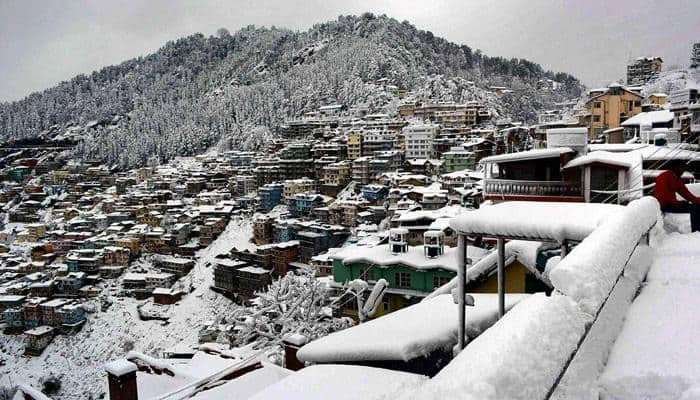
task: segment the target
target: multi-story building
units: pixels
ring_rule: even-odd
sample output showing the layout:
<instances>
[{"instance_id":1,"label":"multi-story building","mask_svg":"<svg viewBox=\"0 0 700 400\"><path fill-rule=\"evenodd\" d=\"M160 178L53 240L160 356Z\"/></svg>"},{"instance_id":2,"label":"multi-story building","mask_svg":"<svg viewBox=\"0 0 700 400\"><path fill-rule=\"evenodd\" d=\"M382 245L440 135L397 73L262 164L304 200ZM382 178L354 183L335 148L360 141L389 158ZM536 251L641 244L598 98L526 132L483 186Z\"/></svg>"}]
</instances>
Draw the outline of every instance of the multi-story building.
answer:
<instances>
[{"instance_id":1,"label":"multi-story building","mask_svg":"<svg viewBox=\"0 0 700 400\"><path fill-rule=\"evenodd\" d=\"M362 132L358 130L354 130L347 133L347 159L352 160L361 157L362 153L362 141L363 139Z\"/></svg>"},{"instance_id":2,"label":"multi-story building","mask_svg":"<svg viewBox=\"0 0 700 400\"><path fill-rule=\"evenodd\" d=\"M270 183L258 188L258 194L260 201L259 206L264 210L271 210L280 203L282 199L284 186L280 183Z\"/></svg>"},{"instance_id":3,"label":"multi-story building","mask_svg":"<svg viewBox=\"0 0 700 400\"><path fill-rule=\"evenodd\" d=\"M177 275L172 273L164 272L159 273L151 273L145 274L146 289L165 288L169 288L174 284L177 279Z\"/></svg>"},{"instance_id":4,"label":"multi-story building","mask_svg":"<svg viewBox=\"0 0 700 400\"><path fill-rule=\"evenodd\" d=\"M457 146L451 148L449 151L442 154L442 158L444 161L442 168L444 172L452 172L467 169L475 169L475 161L474 154L464 149L465 147Z\"/></svg>"},{"instance_id":5,"label":"multi-story building","mask_svg":"<svg viewBox=\"0 0 700 400\"><path fill-rule=\"evenodd\" d=\"M289 264L295 262L299 257L299 241L287 241L289 242L276 243L271 249L273 273L279 276L285 276L289 271Z\"/></svg>"},{"instance_id":6,"label":"multi-story building","mask_svg":"<svg viewBox=\"0 0 700 400\"><path fill-rule=\"evenodd\" d=\"M304 193L311 192L315 191L315 184L314 180L307 178L287 180L283 181L283 195L285 200L287 201L295 195L299 193Z\"/></svg>"},{"instance_id":7,"label":"multi-story building","mask_svg":"<svg viewBox=\"0 0 700 400\"><path fill-rule=\"evenodd\" d=\"M249 266L249 263L241 260L233 260L226 258L221 259L216 259L214 269L214 288L232 294L236 292L237 286L235 270Z\"/></svg>"},{"instance_id":8,"label":"multi-story building","mask_svg":"<svg viewBox=\"0 0 700 400\"><path fill-rule=\"evenodd\" d=\"M373 159L370 157L364 157L364 156L354 160L352 166L352 180L362 185L365 185L369 183L371 178L370 173L370 161Z\"/></svg>"},{"instance_id":9,"label":"multi-story building","mask_svg":"<svg viewBox=\"0 0 700 400\"><path fill-rule=\"evenodd\" d=\"M696 68L700 66L700 42L696 43L694 43L691 52L690 65L692 68Z\"/></svg>"},{"instance_id":10,"label":"multi-story building","mask_svg":"<svg viewBox=\"0 0 700 400\"><path fill-rule=\"evenodd\" d=\"M194 261L190 259L168 256L163 256L158 259L157 264L158 268L162 271L167 273L171 273L180 277L186 275L194 266Z\"/></svg>"},{"instance_id":11,"label":"multi-story building","mask_svg":"<svg viewBox=\"0 0 700 400\"><path fill-rule=\"evenodd\" d=\"M273 223L273 219L267 216L259 216L255 218L253 225L254 236L254 240L257 245L263 245L272 242Z\"/></svg>"},{"instance_id":12,"label":"multi-story building","mask_svg":"<svg viewBox=\"0 0 700 400\"><path fill-rule=\"evenodd\" d=\"M104 265L119 265L123 266L128 265L130 258L130 251L128 248L124 248L115 246L108 246L103 248L104 261Z\"/></svg>"},{"instance_id":13,"label":"multi-story building","mask_svg":"<svg viewBox=\"0 0 700 400\"><path fill-rule=\"evenodd\" d=\"M618 84L613 84L607 88L591 92L591 97L587 100L586 107L589 113L586 117L589 128L588 133L590 141L596 139L606 130L620 127L620 124L629 118L641 112L641 105L643 97L640 93L633 91Z\"/></svg>"},{"instance_id":14,"label":"multi-story building","mask_svg":"<svg viewBox=\"0 0 700 400\"><path fill-rule=\"evenodd\" d=\"M326 202L326 198L320 194L312 193L298 193L287 199L289 213L293 218L305 217L309 217L315 208L324 206Z\"/></svg>"},{"instance_id":15,"label":"multi-story building","mask_svg":"<svg viewBox=\"0 0 700 400\"><path fill-rule=\"evenodd\" d=\"M635 86L638 85L642 85L657 77L661 71L663 60L659 57L640 57L627 66L627 84Z\"/></svg>"},{"instance_id":16,"label":"multi-story building","mask_svg":"<svg viewBox=\"0 0 700 400\"><path fill-rule=\"evenodd\" d=\"M678 129L682 134L688 135L691 131L690 122L691 107L692 108L697 104L700 99L700 91L695 88L686 88L671 92L669 97L670 109L674 114L673 128Z\"/></svg>"},{"instance_id":17,"label":"multi-story building","mask_svg":"<svg viewBox=\"0 0 700 400\"><path fill-rule=\"evenodd\" d=\"M394 148L397 138L396 132L388 129L384 126L377 126L370 129L366 127L363 132L362 143L362 156L371 156L380 151L389 151Z\"/></svg>"},{"instance_id":18,"label":"multi-story building","mask_svg":"<svg viewBox=\"0 0 700 400\"><path fill-rule=\"evenodd\" d=\"M257 181L255 176L251 175L237 175L235 178L236 195L240 196L244 196L250 193L255 191L257 188Z\"/></svg>"},{"instance_id":19,"label":"multi-story building","mask_svg":"<svg viewBox=\"0 0 700 400\"><path fill-rule=\"evenodd\" d=\"M406 159L415 158L435 158L433 143L439 132L439 126L431 124L422 124L420 125L410 125L404 128L403 131L405 147L405 155Z\"/></svg>"}]
</instances>

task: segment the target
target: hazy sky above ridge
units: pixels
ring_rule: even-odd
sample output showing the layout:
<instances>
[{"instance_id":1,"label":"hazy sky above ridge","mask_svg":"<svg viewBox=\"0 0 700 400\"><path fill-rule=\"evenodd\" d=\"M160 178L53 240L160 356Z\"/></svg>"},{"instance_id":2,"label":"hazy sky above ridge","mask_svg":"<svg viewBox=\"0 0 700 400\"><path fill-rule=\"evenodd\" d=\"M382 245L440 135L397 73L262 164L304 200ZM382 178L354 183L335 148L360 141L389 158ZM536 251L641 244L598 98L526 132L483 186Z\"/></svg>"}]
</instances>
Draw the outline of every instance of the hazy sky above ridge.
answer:
<instances>
[{"instance_id":1,"label":"hazy sky above ridge","mask_svg":"<svg viewBox=\"0 0 700 400\"><path fill-rule=\"evenodd\" d=\"M169 41L197 32L210 35L222 26L233 32L249 24L305 30L314 24L334 19L339 15L358 14L367 11L392 17L400 21L407 20L418 27L457 43L480 49L487 55L526 58L552 70L572 73L589 86L599 86L624 76L626 64L630 59L647 55L661 56L667 65L687 66L692 42L700 42L700 0L617 0L438 0L428 1L394 0L385 1L333 0L292 1L278 0L236 1L210 0L185 1L165 0L130 1L46 0L0 0L0 101L17 100L35 91L45 89L71 77L153 52Z\"/></svg>"}]
</instances>

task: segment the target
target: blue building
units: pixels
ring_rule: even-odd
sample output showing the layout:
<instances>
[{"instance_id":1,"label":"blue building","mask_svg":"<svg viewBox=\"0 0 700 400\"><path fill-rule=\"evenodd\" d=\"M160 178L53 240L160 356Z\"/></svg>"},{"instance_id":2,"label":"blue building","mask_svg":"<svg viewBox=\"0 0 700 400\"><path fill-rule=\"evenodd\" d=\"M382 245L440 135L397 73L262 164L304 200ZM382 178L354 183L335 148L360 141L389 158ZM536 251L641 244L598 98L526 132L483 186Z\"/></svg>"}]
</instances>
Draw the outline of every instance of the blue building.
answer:
<instances>
[{"instance_id":1,"label":"blue building","mask_svg":"<svg viewBox=\"0 0 700 400\"><path fill-rule=\"evenodd\" d=\"M2 320L5 324L7 328L14 329L19 329L24 327L24 316L22 308L12 308L4 311L2 315Z\"/></svg>"},{"instance_id":2,"label":"blue building","mask_svg":"<svg viewBox=\"0 0 700 400\"><path fill-rule=\"evenodd\" d=\"M306 217L310 216L315 208L321 207L325 204L323 196L319 194L305 193L298 193L288 199L288 207L290 216L295 218L302 217Z\"/></svg>"},{"instance_id":3,"label":"blue building","mask_svg":"<svg viewBox=\"0 0 700 400\"><path fill-rule=\"evenodd\" d=\"M361 189L362 197L368 201L373 202L386 198L390 190L385 186L381 185L366 185Z\"/></svg>"},{"instance_id":4,"label":"blue building","mask_svg":"<svg viewBox=\"0 0 700 400\"><path fill-rule=\"evenodd\" d=\"M283 196L283 185L280 183L271 183L263 186L258 189L259 207L264 210L268 211L272 209L276 206L280 204Z\"/></svg>"},{"instance_id":5,"label":"blue building","mask_svg":"<svg viewBox=\"0 0 700 400\"><path fill-rule=\"evenodd\" d=\"M68 327L77 325L83 323L87 319L86 314L84 309L81 305L75 304L69 304L71 305L66 305L61 308L58 313L62 319L62 325Z\"/></svg>"},{"instance_id":6,"label":"blue building","mask_svg":"<svg viewBox=\"0 0 700 400\"><path fill-rule=\"evenodd\" d=\"M297 229L295 225L286 221L279 221L274 224L273 229L273 235L275 238L275 242L285 242L293 240L296 240L297 233Z\"/></svg>"}]
</instances>

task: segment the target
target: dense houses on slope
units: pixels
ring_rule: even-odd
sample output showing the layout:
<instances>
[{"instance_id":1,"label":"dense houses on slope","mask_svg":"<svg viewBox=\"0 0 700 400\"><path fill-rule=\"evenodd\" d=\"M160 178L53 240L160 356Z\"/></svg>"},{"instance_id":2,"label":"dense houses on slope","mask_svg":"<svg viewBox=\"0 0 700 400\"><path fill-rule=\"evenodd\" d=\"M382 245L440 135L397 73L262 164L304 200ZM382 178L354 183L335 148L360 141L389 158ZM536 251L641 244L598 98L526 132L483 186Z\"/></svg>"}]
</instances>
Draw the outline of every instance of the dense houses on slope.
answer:
<instances>
[{"instance_id":1,"label":"dense houses on slope","mask_svg":"<svg viewBox=\"0 0 700 400\"><path fill-rule=\"evenodd\" d=\"M200 346L162 361L136 352L106 367L111 398L133 399L161 395L184 386L193 388L190 398L210 398L230 390L255 390L262 399L289 392L307 398L309 388L332 384L331 374L365 383L372 377L380 377L372 395L439 392L441 380L455 381L454 374L470 367L499 394L498 368L522 364L506 356L475 369L467 365L490 356L495 342L505 345L511 358L528 348L530 360L543 353L557 361L562 374L542 373L547 380L531 385L532 394L565 381L569 359L595 322L586 318L605 308L596 293L576 289L596 284L615 291L618 276L597 276L587 268L604 264L618 271L645 240L655 210L643 196L669 160L684 159L690 166L682 180L693 182L700 172L697 140L700 127L699 89L691 87L669 93L644 93L640 86L656 78L661 68L660 58L642 58L628 67L627 83L591 90L579 110L574 100L541 113L533 126L499 117L478 101L459 103L404 93L394 113L376 113L332 103L285 122L280 137L258 152L232 150L172 160L169 164L123 171L93 162L61 162L52 154L1 160L0 307L4 332L25 334L27 355L40 355L55 335L76 333L90 317L89 297L131 296L146 304L172 305L189 295L192 268L208 268L213 277L211 289L244 306L254 304L273 282L301 271L315 275L332 295L325 317L348 317L364 323L311 342L300 333L283 338L286 370L267 363L261 351L220 348L211 343L223 332L233 336L248 320L201 328ZM197 252L210 246L232 224L251 223L253 233L245 249L229 245L209 265L197 266ZM542 333L540 318L553 329L552 347L532 338ZM472 389L459 381L442 392L449 398ZM580 251L601 241L618 244L587 256ZM558 82L542 80L542 90L555 90ZM495 95L508 95L509 87L491 87ZM201 370L204 359L220 367ZM466 323L456 309L466 305ZM386 385L384 381L405 382L406 387ZM507 334L513 330L524 333L518 338ZM385 80L387 90L400 90Z\"/></svg>"}]
</instances>

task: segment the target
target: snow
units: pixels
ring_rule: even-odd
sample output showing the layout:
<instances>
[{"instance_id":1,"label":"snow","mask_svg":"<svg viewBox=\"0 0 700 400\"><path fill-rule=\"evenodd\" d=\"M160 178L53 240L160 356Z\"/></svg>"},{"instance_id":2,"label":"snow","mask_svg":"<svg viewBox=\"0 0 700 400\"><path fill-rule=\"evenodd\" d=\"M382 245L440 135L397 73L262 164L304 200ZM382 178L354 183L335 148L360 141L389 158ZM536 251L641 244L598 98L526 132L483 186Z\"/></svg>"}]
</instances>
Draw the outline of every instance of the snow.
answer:
<instances>
[{"instance_id":1,"label":"snow","mask_svg":"<svg viewBox=\"0 0 700 400\"><path fill-rule=\"evenodd\" d=\"M137 366L133 363L125 359L120 359L108 363L104 365L105 370L109 373L117 377L125 375L129 373L137 371Z\"/></svg>"},{"instance_id":2,"label":"snow","mask_svg":"<svg viewBox=\"0 0 700 400\"><path fill-rule=\"evenodd\" d=\"M654 123L667 123L673 120L674 116L673 112L666 110L657 111L643 112L638 114L628 119L621 123L621 126L625 127L628 126L647 126L651 127Z\"/></svg>"},{"instance_id":3,"label":"snow","mask_svg":"<svg viewBox=\"0 0 700 400\"><path fill-rule=\"evenodd\" d=\"M550 280L556 289L578 302L584 311L594 315L610 292L641 237L656 223L659 213L658 201L651 197L644 197L629 204L622 211L612 216L577 246L553 268L549 275Z\"/></svg>"},{"instance_id":4,"label":"snow","mask_svg":"<svg viewBox=\"0 0 700 400\"><path fill-rule=\"evenodd\" d=\"M250 400L277 400L281 399L306 400L354 400L358 399L369 400L375 400L385 398L392 398L393 394L406 387L414 387L425 381L426 377L421 375L362 366L338 365L317 365L305 368L293 374L256 394Z\"/></svg>"},{"instance_id":5,"label":"snow","mask_svg":"<svg viewBox=\"0 0 700 400\"><path fill-rule=\"evenodd\" d=\"M616 153L604 151L595 151L576 158L567 163L562 169L574 168L595 163L599 163L617 166L625 168L630 168L632 165L629 159L629 154L625 153Z\"/></svg>"},{"instance_id":6,"label":"snow","mask_svg":"<svg viewBox=\"0 0 700 400\"><path fill-rule=\"evenodd\" d=\"M307 337L301 334L297 333L292 333L294 334L289 334L287 335L283 338L284 342L297 346L302 346L308 342L308 341Z\"/></svg>"},{"instance_id":7,"label":"snow","mask_svg":"<svg viewBox=\"0 0 700 400\"><path fill-rule=\"evenodd\" d=\"M588 318L580 311L575 303L564 296L554 294L548 298L542 293L538 293L519 303L493 326L469 344L458 356L430 381L418 388L407 388L405 397L411 399L543 399L575 349L584 331Z\"/></svg>"},{"instance_id":8,"label":"snow","mask_svg":"<svg viewBox=\"0 0 700 400\"><path fill-rule=\"evenodd\" d=\"M697 271L700 267L700 232L685 235L671 234L661 245L647 277L647 282L629 310L623 328L612 349L607 366L600 380L602 398L628 399L651 398L668 399L696 399L700 388L700 349L697 345L697 333L700 329L700 319L697 314L700 300L697 294L700 289L700 276Z\"/></svg>"},{"instance_id":9,"label":"snow","mask_svg":"<svg viewBox=\"0 0 700 400\"><path fill-rule=\"evenodd\" d=\"M700 152L693 151L684 149L677 145L675 146L664 147L656 146L647 146L634 151L642 155L642 158L646 161L656 161L674 159L693 161L700 160Z\"/></svg>"},{"instance_id":10,"label":"snow","mask_svg":"<svg viewBox=\"0 0 700 400\"><path fill-rule=\"evenodd\" d=\"M551 398L555 400L576 399L584 399L597 400L599 396L597 381L604 368L611 348L621 329L630 305L636 294L655 256L654 250L648 246L638 246L622 276L584 339L559 383Z\"/></svg>"},{"instance_id":11,"label":"snow","mask_svg":"<svg viewBox=\"0 0 700 400\"><path fill-rule=\"evenodd\" d=\"M623 209L623 206L608 204L552 202L519 202L506 202L480 208L457 216L451 220L450 226L460 233L519 238L562 241L567 240L581 241L603 222Z\"/></svg>"},{"instance_id":12,"label":"snow","mask_svg":"<svg viewBox=\"0 0 700 400\"><path fill-rule=\"evenodd\" d=\"M419 220L424 218L434 220L438 220L442 218L451 218L464 212L464 208L460 206L447 206L437 210L426 210L408 211L400 213L394 220L400 222L410 222Z\"/></svg>"},{"instance_id":13,"label":"snow","mask_svg":"<svg viewBox=\"0 0 700 400\"><path fill-rule=\"evenodd\" d=\"M529 160L558 157L565 153L572 153L575 151L568 147L559 147L561 148L541 149L531 150L522 152L510 153L486 157L479 162L483 164L488 163L497 163L518 161Z\"/></svg>"},{"instance_id":14,"label":"snow","mask_svg":"<svg viewBox=\"0 0 700 400\"><path fill-rule=\"evenodd\" d=\"M597 151L620 152L627 152L640 149L648 146L649 145L636 143L626 144L618 143L614 144L608 143L603 144L588 144L588 150L592 152Z\"/></svg>"},{"instance_id":15,"label":"snow","mask_svg":"<svg viewBox=\"0 0 700 400\"><path fill-rule=\"evenodd\" d=\"M194 400L242 400L247 399L269 386L273 385L291 374L292 371L267 363L262 363L263 367L233 379L223 384L207 390L201 391L191 398Z\"/></svg>"},{"instance_id":16,"label":"snow","mask_svg":"<svg viewBox=\"0 0 700 400\"><path fill-rule=\"evenodd\" d=\"M155 354L181 343L196 344L198 339L198 330L205 322L228 316L237 308L230 300L212 291L213 277L211 268L206 268L207 264L215 261L215 256L229 251L232 246L251 249L255 246L248 240L252 237L252 220L233 218L223 233L208 247L197 253L195 268L182 280L195 289L170 309L172 313L167 326L158 321L140 321L136 307L140 302L132 298L108 297L112 304L107 310L90 314L81 331L74 335L58 335L39 357L22 357L23 340L21 336L0 335L0 358L6 359L6 365L0 365L0 385L13 386L12 382L24 381L38 386L39 380L51 374L61 377L63 384L60 392L52 396L57 399L96 398L107 391L104 363L123 357L132 346L135 350L148 354ZM94 302L99 310L98 298Z\"/></svg>"},{"instance_id":17,"label":"snow","mask_svg":"<svg viewBox=\"0 0 700 400\"><path fill-rule=\"evenodd\" d=\"M23 400L27 399L27 396L33 400L51 400L51 398L45 395L38 390L32 387L25 384L20 384L13 398L15 400Z\"/></svg>"},{"instance_id":18,"label":"snow","mask_svg":"<svg viewBox=\"0 0 700 400\"><path fill-rule=\"evenodd\" d=\"M408 361L429 354L434 351L451 349L457 342L458 308L450 294L444 294L353 327L329 335L307 344L298 351L297 356L302 361L319 363L365 361L378 361L395 360ZM467 336L475 338L496 321L498 312L498 300L496 294L473 294L476 306L467 308L466 315ZM508 294L506 298L506 307L510 308L530 295Z\"/></svg>"},{"instance_id":19,"label":"snow","mask_svg":"<svg viewBox=\"0 0 700 400\"><path fill-rule=\"evenodd\" d=\"M551 285L546 274L542 274L536 267L536 260L539 250L552 247L549 244L535 241L527 241L513 240L505 243L505 267L508 268L513 262L518 261L547 285ZM480 279L494 272L497 266L498 252L492 249L488 254L481 256L479 260L471 266L467 266L467 271L466 284ZM457 276L444 285L436 289L425 298L424 301L443 294L450 293L453 289L457 287ZM474 260L472 254L475 249L481 250L480 248L468 246L467 251L467 257Z\"/></svg>"},{"instance_id":20,"label":"snow","mask_svg":"<svg viewBox=\"0 0 700 400\"><path fill-rule=\"evenodd\" d=\"M425 256L423 246L409 246L407 253L391 253L389 245L384 244L372 247L353 245L347 247L330 256L332 259L341 260L345 265L364 262L377 265L384 266L400 264L419 270L442 269L455 272L457 271L457 248L445 247L442 255L431 258ZM477 261L485 254L485 250L481 249L473 248L474 250L469 256L473 261Z\"/></svg>"}]
</instances>

